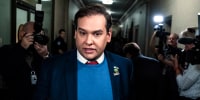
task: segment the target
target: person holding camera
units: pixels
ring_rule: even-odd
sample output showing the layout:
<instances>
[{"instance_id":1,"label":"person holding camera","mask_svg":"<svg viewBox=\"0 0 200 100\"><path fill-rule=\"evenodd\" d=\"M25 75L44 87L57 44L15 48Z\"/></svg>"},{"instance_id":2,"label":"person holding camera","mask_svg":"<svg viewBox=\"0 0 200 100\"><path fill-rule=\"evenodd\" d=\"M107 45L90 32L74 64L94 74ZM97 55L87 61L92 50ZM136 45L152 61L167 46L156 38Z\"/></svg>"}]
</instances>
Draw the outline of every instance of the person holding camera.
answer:
<instances>
[{"instance_id":1,"label":"person holding camera","mask_svg":"<svg viewBox=\"0 0 200 100\"><path fill-rule=\"evenodd\" d=\"M10 45L5 48L1 51L4 51L1 57L1 67L4 67L2 73L3 71L3 77L5 81L6 85L8 89L8 95L11 99L12 100L31 100L33 92L37 82L37 78L39 70L40 70L40 66L44 59L48 58L49 52L46 44L41 44L37 41L35 41L35 35L36 35L34 27L34 22L28 22L23 25L23 29L19 33L25 35L20 35L19 42L15 44ZM37 35L39 34L41 33L37 33Z\"/></svg>"},{"instance_id":2,"label":"person holding camera","mask_svg":"<svg viewBox=\"0 0 200 100\"><path fill-rule=\"evenodd\" d=\"M177 41L179 37L176 33L171 33L163 32L163 33L158 30L156 30L153 34L151 38L150 45L157 59L159 60L163 67L163 72L162 70L163 77L162 81L163 91L163 97L165 97L165 100L177 100L175 99L179 98L178 91L178 87L176 81L176 75L174 70L173 69L173 59L172 61L171 56L174 56L176 54L180 54L181 50L181 48L178 48L177 45L178 44ZM156 46L155 47L156 40L156 36L159 40L159 44Z\"/></svg>"},{"instance_id":3,"label":"person holding camera","mask_svg":"<svg viewBox=\"0 0 200 100\"><path fill-rule=\"evenodd\" d=\"M180 56L176 55L174 61L174 65L173 67L176 73L176 80L179 88L179 92L180 98L179 100L200 100L200 68L199 53L200 51L196 51L195 48L199 45L195 45L196 42L195 37L195 29L193 26L192 28L188 28L182 32L181 33L181 37L178 42L184 45L185 45L185 47L182 53L184 56ZM179 60L180 58L184 60ZM199 49L199 48L200 47L196 48ZM197 42L199 42L198 40Z\"/></svg>"}]
</instances>

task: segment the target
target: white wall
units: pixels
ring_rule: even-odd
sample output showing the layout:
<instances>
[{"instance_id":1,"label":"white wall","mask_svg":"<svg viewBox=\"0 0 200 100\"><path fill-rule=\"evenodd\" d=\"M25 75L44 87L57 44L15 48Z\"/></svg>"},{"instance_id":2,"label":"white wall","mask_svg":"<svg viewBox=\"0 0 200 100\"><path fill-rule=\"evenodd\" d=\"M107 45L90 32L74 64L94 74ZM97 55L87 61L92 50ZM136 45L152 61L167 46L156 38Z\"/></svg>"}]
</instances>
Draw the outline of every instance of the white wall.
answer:
<instances>
[{"instance_id":1,"label":"white wall","mask_svg":"<svg viewBox=\"0 0 200 100\"><path fill-rule=\"evenodd\" d=\"M141 47L142 50L145 55L151 55L152 53L148 47L150 39L151 36L154 30L153 29L153 28L155 24L153 21L153 16L157 14L161 14L165 17L172 16L172 19L171 30L167 31L170 32L176 33L178 34L186 28L192 26L198 26L198 22L197 13L200 12L200 5L199 7L200 1L198 0L149 0L148 2L144 3L139 7L135 8L137 9L132 9L131 15L125 20L122 23L124 27L123 30L125 35L127 27L130 27L130 20L132 20L134 21L134 25L139 25L139 32L138 39L139 39L138 43ZM138 14L139 11L142 11L142 14Z\"/></svg>"},{"instance_id":2,"label":"white wall","mask_svg":"<svg viewBox=\"0 0 200 100\"><path fill-rule=\"evenodd\" d=\"M54 38L55 38L60 28L64 28L66 31L66 40L68 45L68 49L71 49L74 43L72 42L74 42L73 35L72 27L75 13L78 11L78 7L74 2L73 0L55 0L55 4L54 17L55 15L54 20Z\"/></svg>"},{"instance_id":3,"label":"white wall","mask_svg":"<svg viewBox=\"0 0 200 100\"><path fill-rule=\"evenodd\" d=\"M195 26L197 27L198 25L198 19L197 15L199 11L200 13L200 7L199 5L200 1L198 0L165 0L152 0L151 7L152 5L152 9L151 12L150 12L152 16L156 13L160 13L164 15L166 17L171 15L172 17L172 21L171 30L169 32L177 33L178 34L182 31L188 27ZM183 45L179 44L177 45L182 48L183 48ZM152 3L154 2L158 2L159 4ZM163 2L160 2L161 1Z\"/></svg>"},{"instance_id":4,"label":"white wall","mask_svg":"<svg viewBox=\"0 0 200 100\"><path fill-rule=\"evenodd\" d=\"M54 37L55 39L58 33L59 29L64 28L65 30L65 26L66 22L65 24L66 21L65 16L66 12L67 14L68 12L66 8L68 8L67 3L69 3L64 1L66 0L55 0L54 9Z\"/></svg>"},{"instance_id":5,"label":"white wall","mask_svg":"<svg viewBox=\"0 0 200 100\"><path fill-rule=\"evenodd\" d=\"M72 29L73 29L73 25L72 27L73 23L75 14L79 9L79 8L74 2L74 0L70 0L69 4L69 8L68 11L69 9L68 18L68 24L67 22L68 26L68 31L67 35L68 33L68 38L67 38L69 43L68 44L68 48L75 48L74 33Z\"/></svg>"},{"instance_id":6,"label":"white wall","mask_svg":"<svg viewBox=\"0 0 200 100\"><path fill-rule=\"evenodd\" d=\"M172 23L171 32L179 33L187 27L190 26L198 26L198 24L197 13L200 12L200 5L199 7L200 1L198 0L167 0L153 0L151 1L156 2L163 1L159 3L161 4L155 5L155 3L152 3L153 9L152 11L157 11L154 9L160 9L158 12L162 13L165 17L166 16L172 15ZM155 13L157 13L156 12L152 12L152 14ZM158 6L159 5L161 6Z\"/></svg>"},{"instance_id":7,"label":"white wall","mask_svg":"<svg viewBox=\"0 0 200 100\"><path fill-rule=\"evenodd\" d=\"M11 38L10 40L11 34L10 35L11 31L11 24L10 26L11 22L11 0L0 0L0 15L1 13L0 20L0 47L5 44L10 44L11 42Z\"/></svg>"}]
</instances>

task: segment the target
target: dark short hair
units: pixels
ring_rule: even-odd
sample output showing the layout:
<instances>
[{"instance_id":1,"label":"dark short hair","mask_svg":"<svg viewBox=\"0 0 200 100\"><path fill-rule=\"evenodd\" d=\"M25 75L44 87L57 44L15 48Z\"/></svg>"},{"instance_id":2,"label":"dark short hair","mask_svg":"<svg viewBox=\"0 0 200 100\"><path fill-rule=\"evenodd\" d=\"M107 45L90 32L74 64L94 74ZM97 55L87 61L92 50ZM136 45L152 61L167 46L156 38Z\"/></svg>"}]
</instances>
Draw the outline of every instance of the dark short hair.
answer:
<instances>
[{"instance_id":1,"label":"dark short hair","mask_svg":"<svg viewBox=\"0 0 200 100\"><path fill-rule=\"evenodd\" d=\"M106 28L107 32L108 32L112 25L111 16L106 10L106 9L103 5L97 4L92 4L90 5L89 5L80 9L79 10L75 15L74 26L75 24L75 31L77 29L78 19L83 17L88 16L94 15L101 14L105 17L106 21Z\"/></svg>"},{"instance_id":2,"label":"dark short hair","mask_svg":"<svg viewBox=\"0 0 200 100\"><path fill-rule=\"evenodd\" d=\"M64 29L60 29L59 32L60 35L62 33L60 32L65 32L65 30Z\"/></svg>"},{"instance_id":3,"label":"dark short hair","mask_svg":"<svg viewBox=\"0 0 200 100\"><path fill-rule=\"evenodd\" d=\"M123 53L126 54L128 53L135 57L136 56L140 55L141 51L140 53L140 48L136 43L132 42L128 43L123 46Z\"/></svg>"}]
</instances>

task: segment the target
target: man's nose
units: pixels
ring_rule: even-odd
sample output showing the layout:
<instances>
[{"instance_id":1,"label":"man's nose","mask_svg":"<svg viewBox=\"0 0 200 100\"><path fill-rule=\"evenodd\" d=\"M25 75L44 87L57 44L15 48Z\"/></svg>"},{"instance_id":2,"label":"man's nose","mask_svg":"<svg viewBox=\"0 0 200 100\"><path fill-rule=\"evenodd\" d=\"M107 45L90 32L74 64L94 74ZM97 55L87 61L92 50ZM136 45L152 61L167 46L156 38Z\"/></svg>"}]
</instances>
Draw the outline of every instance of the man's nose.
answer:
<instances>
[{"instance_id":1,"label":"man's nose","mask_svg":"<svg viewBox=\"0 0 200 100\"><path fill-rule=\"evenodd\" d=\"M86 44L89 45L93 44L93 36L89 34L88 33L86 40Z\"/></svg>"}]
</instances>

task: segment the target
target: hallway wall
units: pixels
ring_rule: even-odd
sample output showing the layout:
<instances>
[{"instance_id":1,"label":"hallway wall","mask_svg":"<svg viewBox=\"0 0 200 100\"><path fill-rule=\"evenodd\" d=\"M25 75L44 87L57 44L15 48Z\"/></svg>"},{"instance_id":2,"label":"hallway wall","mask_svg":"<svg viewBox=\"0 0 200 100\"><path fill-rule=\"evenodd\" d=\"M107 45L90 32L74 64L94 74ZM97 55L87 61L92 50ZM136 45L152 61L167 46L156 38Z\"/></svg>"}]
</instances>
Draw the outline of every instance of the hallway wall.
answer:
<instances>
[{"instance_id":1,"label":"hallway wall","mask_svg":"<svg viewBox=\"0 0 200 100\"><path fill-rule=\"evenodd\" d=\"M10 26L11 22L11 0L0 0L0 15L1 13L0 20L0 47L5 44L10 44L11 42L11 33L10 35L11 31L11 24Z\"/></svg>"},{"instance_id":2,"label":"hallway wall","mask_svg":"<svg viewBox=\"0 0 200 100\"><path fill-rule=\"evenodd\" d=\"M154 30L154 25L156 25L157 24L153 22L153 16L157 15L155 14L160 14L164 16L164 18L170 17L171 15L172 19L172 21L170 29L168 32L174 32L178 34L189 26L198 26L198 22L197 13L200 12L199 0L184 0L186 1L180 0L149 0L149 1L142 3L135 8L130 11L129 15L122 23L124 36L127 36L124 34L127 34L127 29L131 28L130 27L131 21L135 22L133 26L139 26L139 32L138 37L134 37L134 38L138 38L138 43L141 47L143 53L148 56L152 56L152 53L148 46L149 46L149 44L150 38ZM141 14L140 16L139 18L139 14ZM180 43L179 46L181 47Z\"/></svg>"}]
</instances>

